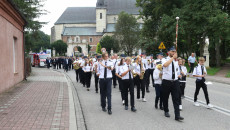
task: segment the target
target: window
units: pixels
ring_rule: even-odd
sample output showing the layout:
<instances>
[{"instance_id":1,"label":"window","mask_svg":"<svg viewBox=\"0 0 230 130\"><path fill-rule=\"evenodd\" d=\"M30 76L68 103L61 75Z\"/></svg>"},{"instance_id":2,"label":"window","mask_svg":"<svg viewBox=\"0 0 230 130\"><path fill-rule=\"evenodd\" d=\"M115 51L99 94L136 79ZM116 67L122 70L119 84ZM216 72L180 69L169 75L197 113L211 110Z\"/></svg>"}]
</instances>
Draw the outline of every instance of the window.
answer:
<instances>
[{"instance_id":1,"label":"window","mask_svg":"<svg viewBox=\"0 0 230 130\"><path fill-rule=\"evenodd\" d=\"M17 61L16 63L17 57L16 58L17 54L17 39L15 36L13 39L13 69L14 73L17 73L16 66L16 65Z\"/></svg>"},{"instance_id":2,"label":"window","mask_svg":"<svg viewBox=\"0 0 230 130\"><path fill-rule=\"evenodd\" d=\"M77 36L75 38L76 43L80 43L80 38L81 37Z\"/></svg>"},{"instance_id":3,"label":"window","mask_svg":"<svg viewBox=\"0 0 230 130\"><path fill-rule=\"evenodd\" d=\"M90 43L94 42L93 41L93 38L89 38Z\"/></svg>"},{"instance_id":4,"label":"window","mask_svg":"<svg viewBox=\"0 0 230 130\"><path fill-rule=\"evenodd\" d=\"M102 13L100 13L100 19L102 19Z\"/></svg>"},{"instance_id":5,"label":"window","mask_svg":"<svg viewBox=\"0 0 230 130\"><path fill-rule=\"evenodd\" d=\"M68 43L72 43L72 41L71 37L67 37L67 41Z\"/></svg>"}]
</instances>

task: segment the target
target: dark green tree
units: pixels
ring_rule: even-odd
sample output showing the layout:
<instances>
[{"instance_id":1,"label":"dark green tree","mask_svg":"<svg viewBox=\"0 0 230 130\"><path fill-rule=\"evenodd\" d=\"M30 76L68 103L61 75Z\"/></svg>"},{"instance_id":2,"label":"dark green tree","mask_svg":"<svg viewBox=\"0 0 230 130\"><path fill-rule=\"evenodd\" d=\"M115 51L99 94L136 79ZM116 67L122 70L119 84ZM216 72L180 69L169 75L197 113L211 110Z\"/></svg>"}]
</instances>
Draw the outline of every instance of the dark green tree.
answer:
<instances>
[{"instance_id":1,"label":"dark green tree","mask_svg":"<svg viewBox=\"0 0 230 130\"><path fill-rule=\"evenodd\" d=\"M67 47L68 47L66 43L61 40L57 40L59 41L55 41L55 42L51 44L52 48L54 48L57 54L58 52L59 54L60 55L65 55L65 54L67 51Z\"/></svg>"},{"instance_id":2,"label":"dark green tree","mask_svg":"<svg viewBox=\"0 0 230 130\"><path fill-rule=\"evenodd\" d=\"M98 54L102 54L101 49L102 48L100 43L97 43L96 52Z\"/></svg>"},{"instance_id":3,"label":"dark green tree","mask_svg":"<svg viewBox=\"0 0 230 130\"><path fill-rule=\"evenodd\" d=\"M113 50L116 54L119 50L119 46L118 42L114 37L110 36L104 36L100 41L101 46L102 48L106 48L107 52L110 54L111 53L111 49L113 49Z\"/></svg>"},{"instance_id":4,"label":"dark green tree","mask_svg":"<svg viewBox=\"0 0 230 130\"><path fill-rule=\"evenodd\" d=\"M24 16L27 21L26 29L30 31L35 31L39 30L42 26L44 24L46 24L46 22L41 22L36 19L37 18L39 18L39 16L44 15L48 12L46 10L41 9L43 6L42 2L39 0L31 0L27 2L25 1L27 0L13 0L13 1L20 11Z\"/></svg>"},{"instance_id":5,"label":"dark green tree","mask_svg":"<svg viewBox=\"0 0 230 130\"><path fill-rule=\"evenodd\" d=\"M26 32L25 35L26 51L29 52L29 51L36 52L38 53L41 49L42 47L43 51L45 49L50 49L51 45L50 47L50 36L41 31L35 31L33 32Z\"/></svg>"},{"instance_id":6,"label":"dark green tree","mask_svg":"<svg viewBox=\"0 0 230 130\"><path fill-rule=\"evenodd\" d=\"M115 25L115 37L117 40L121 49L128 55L131 55L133 51L137 46L138 48L140 29L140 25L141 24L137 23L137 19L132 15L124 12L121 12L118 16L118 20L116 24Z\"/></svg>"}]
</instances>

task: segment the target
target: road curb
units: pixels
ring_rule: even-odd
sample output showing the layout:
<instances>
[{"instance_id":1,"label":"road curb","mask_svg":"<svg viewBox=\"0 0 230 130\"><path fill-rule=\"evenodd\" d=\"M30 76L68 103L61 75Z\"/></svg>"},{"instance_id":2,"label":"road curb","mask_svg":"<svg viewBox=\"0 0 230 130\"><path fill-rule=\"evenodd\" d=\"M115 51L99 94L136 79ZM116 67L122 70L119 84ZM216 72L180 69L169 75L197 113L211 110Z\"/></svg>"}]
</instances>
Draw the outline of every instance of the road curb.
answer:
<instances>
[{"instance_id":1,"label":"road curb","mask_svg":"<svg viewBox=\"0 0 230 130\"><path fill-rule=\"evenodd\" d=\"M65 77L67 81L68 85L68 86L71 90L72 92L73 93L69 95L72 95L74 106L71 107L74 107L75 113L74 112L75 116L76 121L75 119L75 121L76 127L70 127L74 124L70 124L70 125L69 129L72 130L87 130L87 128L85 120L84 115L81 104L78 93L74 85L74 84L71 79L66 73L58 71L59 70L53 70L60 73L62 73ZM73 123L74 121L74 117L70 115L70 123Z\"/></svg>"}]
</instances>

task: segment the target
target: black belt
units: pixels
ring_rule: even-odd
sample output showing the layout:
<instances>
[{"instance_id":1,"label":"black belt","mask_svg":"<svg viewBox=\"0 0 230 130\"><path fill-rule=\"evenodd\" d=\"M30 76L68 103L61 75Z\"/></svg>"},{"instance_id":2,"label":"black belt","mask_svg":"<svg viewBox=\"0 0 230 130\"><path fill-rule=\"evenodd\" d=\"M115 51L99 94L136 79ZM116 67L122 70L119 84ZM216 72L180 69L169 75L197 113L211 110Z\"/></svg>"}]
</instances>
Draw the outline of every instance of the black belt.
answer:
<instances>
[{"instance_id":1,"label":"black belt","mask_svg":"<svg viewBox=\"0 0 230 130\"><path fill-rule=\"evenodd\" d=\"M163 81L173 82L178 81L178 79L176 80L169 80L163 79Z\"/></svg>"}]
</instances>

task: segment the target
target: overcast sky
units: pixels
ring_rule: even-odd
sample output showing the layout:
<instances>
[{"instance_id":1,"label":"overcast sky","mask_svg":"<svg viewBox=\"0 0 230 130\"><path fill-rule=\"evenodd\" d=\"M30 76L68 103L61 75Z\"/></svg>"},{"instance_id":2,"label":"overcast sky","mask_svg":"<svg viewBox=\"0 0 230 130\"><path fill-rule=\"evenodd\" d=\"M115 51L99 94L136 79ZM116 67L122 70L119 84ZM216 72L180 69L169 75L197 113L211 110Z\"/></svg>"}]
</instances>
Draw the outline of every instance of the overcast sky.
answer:
<instances>
[{"instance_id":1,"label":"overcast sky","mask_svg":"<svg viewBox=\"0 0 230 130\"><path fill-rule=\"evenodd\" d=\"M44 25L44 26L41 30L47 34L50 35L51 33L51 28L57 20L65 10L68 7L95 7L96 5L97 0L46 0L44 3L44 9L50 12L46 15L41 16L39 19L40 22L49 22L48 24Z\"/></svg>"}]
</instances>

